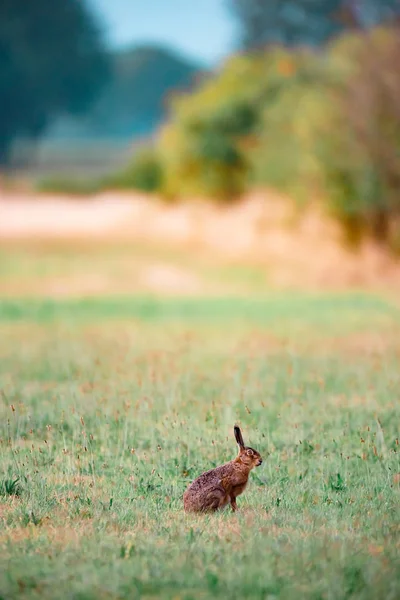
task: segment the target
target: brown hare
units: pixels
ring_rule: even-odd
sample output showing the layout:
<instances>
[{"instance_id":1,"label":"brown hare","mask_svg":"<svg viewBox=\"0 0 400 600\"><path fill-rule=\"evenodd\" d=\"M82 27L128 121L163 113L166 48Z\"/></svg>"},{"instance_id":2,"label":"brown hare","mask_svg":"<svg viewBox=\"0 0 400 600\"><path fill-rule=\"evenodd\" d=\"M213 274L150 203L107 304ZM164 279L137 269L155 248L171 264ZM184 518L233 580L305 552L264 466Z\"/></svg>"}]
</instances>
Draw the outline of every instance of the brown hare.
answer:
<instances>
[{"instance_id":1,"label":"brown hare","mask_svg":"<svg viewBox=\"0 0 400 600\"><path fill-rule=\"evenodd\" d=\"M189 487L186 491L183 497L185 511L190 512L204 512L215 511L224 507L229 503L233 511L237 510L236 498L244 491L248 481L250 471L255 467L262 465L262 459L260 455L256 450L245 446L240 428L235 425L234 430L235 437L239 448L238 456L233 460L225 464L204 473L197 478Z\"/></svg>"}]
</instances>

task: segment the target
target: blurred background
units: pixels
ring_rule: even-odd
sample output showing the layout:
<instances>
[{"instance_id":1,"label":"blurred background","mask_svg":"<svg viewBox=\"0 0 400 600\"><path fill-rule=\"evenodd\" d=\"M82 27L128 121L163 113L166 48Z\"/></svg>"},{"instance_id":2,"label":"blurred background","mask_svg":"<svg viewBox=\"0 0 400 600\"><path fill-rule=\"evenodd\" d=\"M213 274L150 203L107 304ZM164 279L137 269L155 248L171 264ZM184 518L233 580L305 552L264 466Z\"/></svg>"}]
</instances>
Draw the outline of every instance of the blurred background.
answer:
<instances>
[{"instance_id":1,"label":"blurred background","mask_svg":"<svg viewBox=\"0 0 400 600\"><path fill-rule=\"evenodd\" d=\"M1 244L0 293L8 295L79 295L135 292L201 294L256 294L277 288L334 289L362 288L398 291L400 284L400 70L399 1L390 0L204 0L193 4L183 0L34 0L3 0L0 6L0 228Z\"/></svg>"}]
</instances>

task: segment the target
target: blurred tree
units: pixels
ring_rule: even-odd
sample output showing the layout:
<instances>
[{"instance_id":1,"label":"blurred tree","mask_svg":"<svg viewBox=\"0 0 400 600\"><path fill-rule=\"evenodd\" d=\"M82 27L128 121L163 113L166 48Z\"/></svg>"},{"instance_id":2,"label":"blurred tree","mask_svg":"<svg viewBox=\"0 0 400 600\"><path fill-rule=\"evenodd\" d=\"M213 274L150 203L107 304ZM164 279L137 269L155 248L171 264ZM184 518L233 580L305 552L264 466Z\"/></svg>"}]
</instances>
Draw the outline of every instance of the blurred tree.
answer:
<instances>
[{"instance_id":1,"label":"blurred tree","mask_svg":"<svg viewBox=\"0 0 400 600\"><path fill-rule=\"evenodd\" d=\"M400 248L400 73L396 63L400 52L400 31L398 27L375 29L367 34L344 36L331 46L331 60L337 62L343 76L331 90L331 117L327 115L318 137L318 144L321 152L320 156L331 206L345 228L350 240L356 241L367 235L399 252Z\"/></svg>"},{"instance_id":2,"label":"blurred tree","mask_svg":"<svg viewBox=\"0 0 400 600\"><path fill-rule=\"evenodd\" d=\"M13 140L19 136L26 136L34 139L41 135L52 116L62 113L76 114L85 110L96 95L101 85L106 81L109 69L107 54L103 48L100 30L82 0L36 0L29 2L25 0L1 0L0 5L0 163L6 163Z\"/></svg>"},{"instance_id":3,"label":"blurred tree","mask_svg":"<svg viewBox=\"0 0 400 600\"><path fill-rule=\"evenodd\" d=\"M255 49L270 44L283 44L289 46L304 45L320 45L345 29L354 28L367 28L391 19L400 15L400 0L228 0L229 4L238 20L242 30L242 44L245 49Z\"/></svg>"}]
</instances>

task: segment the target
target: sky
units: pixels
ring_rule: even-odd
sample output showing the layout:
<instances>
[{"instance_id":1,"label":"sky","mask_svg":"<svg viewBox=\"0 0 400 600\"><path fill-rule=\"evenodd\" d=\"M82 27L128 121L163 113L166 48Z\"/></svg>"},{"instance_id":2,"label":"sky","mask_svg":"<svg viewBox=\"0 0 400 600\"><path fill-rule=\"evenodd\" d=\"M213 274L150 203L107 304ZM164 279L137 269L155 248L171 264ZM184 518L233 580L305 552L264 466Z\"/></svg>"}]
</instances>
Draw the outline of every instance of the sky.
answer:
<instances>
[{"instance_id":1,"label":"sky","mask_svg":"<svg viewBox=\"0 0 400 600\"><path fill-rule=\"evenodd\" d=\"M114 47L130 46L153 43L169 47L199 62L209 65L215 65L234 49L237 31L234 20L227 7L227 0L87 0L99 15L106 32L109 43Z\"/></svg>"}]
</instances>

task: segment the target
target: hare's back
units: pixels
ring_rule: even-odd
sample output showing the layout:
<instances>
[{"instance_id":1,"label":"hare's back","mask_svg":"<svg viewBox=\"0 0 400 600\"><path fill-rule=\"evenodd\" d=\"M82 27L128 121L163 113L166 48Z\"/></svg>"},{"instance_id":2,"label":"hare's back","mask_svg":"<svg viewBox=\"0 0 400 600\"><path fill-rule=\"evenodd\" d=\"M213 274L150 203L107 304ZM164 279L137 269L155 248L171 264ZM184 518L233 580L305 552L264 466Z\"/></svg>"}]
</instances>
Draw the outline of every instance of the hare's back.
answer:
<instances>
[{"instance_id":1,"label":"hare's back","mask_svg":"<svg viewBox=\"0 0 400 600\"><path fill-rule=\"evenodd\" d=\"M229 463L215 468L203 473L197 478L191 484L188 489L194 492L201 489L208 488L213 485L218 486L221 484L221 479L229 474Z\"/></svg>"},{"instance_id":2,"label":"hare's back","mask_svg":"<svg viewBox=\"0 0 400 600\"><path fill-rule=\"evenodd\" d=\"M185 493L183 498L184 502L185 510L190 511L202 511L215 510L221 508L229 502L229 496L224 488L221 484L223 478L226 474L225 465L206 472L199 476L188 488Z\"/></svg>"}]
</instances>

